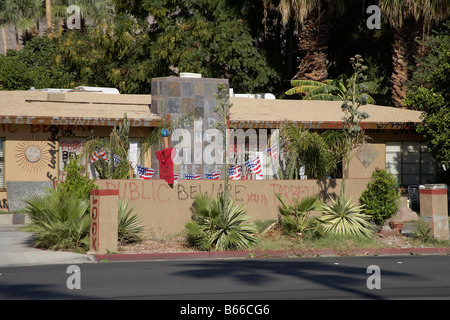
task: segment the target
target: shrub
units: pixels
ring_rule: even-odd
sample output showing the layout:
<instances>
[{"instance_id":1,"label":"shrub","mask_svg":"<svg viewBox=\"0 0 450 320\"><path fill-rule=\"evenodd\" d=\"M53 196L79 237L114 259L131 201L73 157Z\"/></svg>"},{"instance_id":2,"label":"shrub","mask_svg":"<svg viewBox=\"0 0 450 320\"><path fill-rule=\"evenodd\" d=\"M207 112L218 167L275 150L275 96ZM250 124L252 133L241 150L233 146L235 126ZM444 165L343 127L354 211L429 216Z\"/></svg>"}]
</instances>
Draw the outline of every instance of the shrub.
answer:
<instances>
[{"instance_id":1,"label":"shrub","mask_svg":"<svg viewBox=\"0 0 450 320\"><path fill-rule=\"evenodd\" d=\"M30 223L24 227L25 231L33 232L35 236L34 245L38 247L55 250L70 250L82 252L89 249L89 237L91 220L88 209L89 205L89 201L80 197L76 194L68 194L61 197L61 192L57 189L48 189L46 194L32 196L25 200L25 213L29 213Z\"/></svg>"},{"instance_id":2,"label":"shrub","mask_svg":"<svg viewBox=\"0 0 450 320\"><path fill-rule=\"evenodd\" d=\"M129 202L125 201L119 200L118 221L118 238L119 244L123 245L138 242L142 240L141 235L143 231L143 226L140 219L139 213L135 211L133 206L129 207Z\"/></svg>"},{"instance_id":3,"label":"shrub","mask_svg":"<svg viewBox=\"0 0 450 320\"><path fill-rule=\"evenodd\" d=\"M90 200L90 189L99 189L95 184L95 180L91 180L87 175L86 177L84 170L84 166L79 163L78 157L71 157L65 166L65 170L67 175L65 181L58 184L59 191L62 197L67 196L71 194L76 194L79 198Z\"/></svg>"},{"instance_id":4,"label":"shrub","mask_svg":"<svg viewBox=\"0 0 450 320\"><path fill-rule=\"evenodd\" d=\"M373 221L378 225L382 225L384 221L397 213L400 205L400 193L398 187L398 183L395 177L384 169L378 169L373 172L371 180L368 184L367 188L363 192L359 200L361 205L363 205L366 214L371 216Z\"/></svg>"},{"instance_id":5,"label":"shrub","mask_svg":"<svg viewBox=\"0 0 450 320\"><path fill-rule=\"evenodd\" d=\"M370 216L361 213L362 209L362 206L356 206L351 199L347 200L342 191L336 200L331 199L331 205L323 204L322 210L323 214L320 218L316 218L322 223L323 230L327 233L343 235L351 235L360 236L364 238L369 238L373 236L374 232L373 225L369 222Z\"/></svg>"},{"instance_id":6,"label":"shrub","mask_svg":"<svg viewBox=\"0 0 450 320\"><path fill-rule=\"evenodd\" d=\"M193 219L186 224L187 237L186 238L188 245L205 251L214 250L240 250L248 248L258 240L255 235L257 232L257 227L252 223L246 223L249 219L243 206L236 205L233 199L228 198L228 206L226 211L223 210L224 206L224 199L223 194L214 199L204 195L197 195L194 199L194 214Z\"/></svg>"},{"instance_id":7,"label":"shrub","mask_svg":"<svg viewBox=\"0 0 450 320\"><path fill-rule=\"evenodd\" d=\"M317 197L308 197L301 200L302 201L295 200L293 205L287 205L277 193L276 196L282 204L278 208L279 214L279 222L282 228L283 233L290 236L297 236L301 238L305 237L314 238L321 236L321 229L315 218L307 216L309 212L315 210L320 210L321 204Z\"/></svg>"}]
</instances>

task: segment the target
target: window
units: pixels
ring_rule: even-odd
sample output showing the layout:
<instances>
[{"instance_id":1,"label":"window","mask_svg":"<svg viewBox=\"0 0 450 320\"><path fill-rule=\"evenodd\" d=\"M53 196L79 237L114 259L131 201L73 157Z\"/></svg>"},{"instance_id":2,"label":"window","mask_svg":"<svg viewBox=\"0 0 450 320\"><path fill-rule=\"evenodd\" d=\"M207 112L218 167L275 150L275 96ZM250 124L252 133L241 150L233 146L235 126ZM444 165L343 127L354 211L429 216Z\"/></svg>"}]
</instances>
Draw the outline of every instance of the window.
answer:
<instances>
[{"instance_id":1,"label":"window","mask_svg":"<svg viewBox=\"0 0 450 320\"><path fill-rule=\"evenodd\" d=\"M0 138L0 189L1 189L5 188L4 183L4 138Z\"/></svg>"},{"instance_id":2,"label":"window","mask_svg":"<svg viewBox=\"0 0 450 320\"><path fill-rule=\"evenodd\" d=\"M396 176L400 185L416 185L436 182L436 165L435 161L429 152L426 142L386 142L386 170Z\"/></svg>"}]
</instances>

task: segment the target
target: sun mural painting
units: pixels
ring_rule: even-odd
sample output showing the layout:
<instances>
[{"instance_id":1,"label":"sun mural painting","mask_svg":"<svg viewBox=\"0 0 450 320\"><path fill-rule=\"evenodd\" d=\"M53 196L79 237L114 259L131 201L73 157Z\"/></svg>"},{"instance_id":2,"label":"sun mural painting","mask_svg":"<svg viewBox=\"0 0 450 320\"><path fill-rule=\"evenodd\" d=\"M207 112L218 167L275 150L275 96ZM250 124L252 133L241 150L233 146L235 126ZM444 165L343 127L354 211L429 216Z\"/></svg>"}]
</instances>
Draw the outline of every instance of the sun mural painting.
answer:
<instances>
[{"instance_id":1,"label":"sun mural painting","mask_svg":"<svg viewBox=\"0 0 450 320\"><path fill-rule=\"evenodd\" d=\"M15 151L15 157L20 168L29 173L34 173L38 172L42 170L49 164L51 160L51 156L49 150L48 141L43 141L38 139L34 137L26 137L24 140L19 142L16 147Z\"/></svg>"}]
</instances>

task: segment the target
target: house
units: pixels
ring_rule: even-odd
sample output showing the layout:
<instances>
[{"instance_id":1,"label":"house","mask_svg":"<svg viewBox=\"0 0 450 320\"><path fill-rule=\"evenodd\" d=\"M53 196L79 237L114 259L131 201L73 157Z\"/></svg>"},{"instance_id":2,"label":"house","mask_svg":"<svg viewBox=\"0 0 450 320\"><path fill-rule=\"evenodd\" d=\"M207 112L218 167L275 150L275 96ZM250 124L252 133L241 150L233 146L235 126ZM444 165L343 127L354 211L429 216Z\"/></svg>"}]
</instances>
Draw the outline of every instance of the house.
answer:
<instances>
[{"instance_id":1,"label":"house","mask_svg":"<svg viewBox=\"0 0 450 320\"><path fill-rule=\"evenodd\" d=\"M64 178L64 165L71 154L80 154L82 142L92 136L108 137L114 126L123 121L125 113L130 124L130 162L158 170L158 162L154 153L161 145L141 155L140 148L142 141L165 120L178 118L191 113L198 124L182 124L179 128L192 135L191 145L194 152L185 163L176 164L176 172L185 174L204 174L224 168L220 165L203 163L202 158L208 145L204 140L217 122L214 110L217 103L216 94L218 84L224 84L229 91L228 82L223 79L210 79L198 77L165 77L152 79L152 95L111 94L82 90L70 91L40 90L18 91L1 91L0 97L0 210L8 210L8 199L12 197L8 192L8 182L52 182ZM373 105L361 106L361 111L365 111L371 116L361 124L370 138L367 144L355 151L350 163L349 178L368 180L375 168L386 168L395 175L401 185L414 185L434 182L436 165L428 150L423 138L415 129L420 120L421 112ZM341 102L261 99L232 96L229 100L231 104L230 126L239 130L244 134L244 155L256 152L270 160L266 147L275 143L276 133L280 125L287 120L311 130L339 129L343 126ZM158 191L176 192L177 200L184 197L180 185L174 190L159 186ZM276 175L267 174L260 178L250 174L242 179L276 180ZM256 147L247 142L254 135L257 141ZM172 147L181 142L172 135ZM244 202L249 202L254 195L248 193ZM95 170L91 166L88 173L95 176ZM275 190L273 182L267 190ZM160 202L167 204L163 195ZM152 180L159 179L156 172ZM25 189L21 197L26 196Z\"/></svg>"}]
</instances>

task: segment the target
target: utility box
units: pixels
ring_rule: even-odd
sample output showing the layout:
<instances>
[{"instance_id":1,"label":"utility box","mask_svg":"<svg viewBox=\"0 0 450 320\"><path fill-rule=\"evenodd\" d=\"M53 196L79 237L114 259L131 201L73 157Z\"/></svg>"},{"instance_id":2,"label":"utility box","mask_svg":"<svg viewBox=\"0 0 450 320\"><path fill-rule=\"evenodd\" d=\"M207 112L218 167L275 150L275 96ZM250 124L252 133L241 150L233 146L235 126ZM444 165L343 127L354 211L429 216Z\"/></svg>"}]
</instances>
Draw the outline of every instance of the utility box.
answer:
<instances>
[{"instance_id":1,"label":"utility box","mask_svg":"<svg viewBox=\"0 0 450 320\"><path fill-rule=\"evenodd\" d=\"M420 218L431 226L433 238L445 240L449 239L449 228L448 211L447 188L446 184L425 184L423 188L420 189Z\"/></svg>"}]
</instances>

